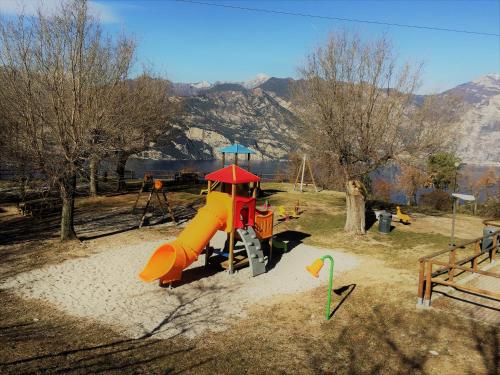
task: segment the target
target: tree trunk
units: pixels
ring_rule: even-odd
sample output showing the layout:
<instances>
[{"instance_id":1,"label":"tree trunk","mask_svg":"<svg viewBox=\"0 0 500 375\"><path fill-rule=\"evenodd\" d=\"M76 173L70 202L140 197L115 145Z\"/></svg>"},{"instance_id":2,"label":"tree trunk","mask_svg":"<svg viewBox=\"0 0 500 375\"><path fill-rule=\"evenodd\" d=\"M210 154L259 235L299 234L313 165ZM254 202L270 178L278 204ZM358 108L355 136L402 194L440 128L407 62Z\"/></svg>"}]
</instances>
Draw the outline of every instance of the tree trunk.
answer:
<instances>
[{"instance_id":1,"label":"tree trunk","mask_svg":"<svg viewBox=\"0 0 500 375\"><path fill-rule=\"evenodd\" d=\"M90 181L89 190L90 196L95 197L97 196L98 190L98 173L99 161L97 157L95 156L91 156L90 161L89 170L90 168Z\"/></svg>"},{"instance_id":2,"label":"tree trunk","mask_svg":"<svg viewBox=\"0 0 500 375\"><path fill-rule=\"evenodd\" d=\"M365 211L365 201L366 193L363 184L358 180L349 180L346 184L346 216L345 231L349 233L358 234L366 234Z\"/></svg>"},{"instance_id":3,"label":"tree trunk","mask_svg":"<svg viewBox=\"0 0 500 375\"><path fill-rule=\"evenodd\" d=\"M117 192L118 191L125 191L126 189L125 176L124 178L125 172L125 166L129 155L125 153L121 152L119 155L117 163L116 172L118 176Z\"/></svg>"},{"instance_id":4,"label":"tree trunk","mask_svg":"<svg viewBox=\"0 0 500 375\"><path fill-rule=\"evenodd\" d=\"M60 240L65 241L75 239L77 238L74 228L74 208L76 185L76 174L72 173L62 178L60 182L60 194L62 202L61 225Z\"/></svg>"}]
</instances>

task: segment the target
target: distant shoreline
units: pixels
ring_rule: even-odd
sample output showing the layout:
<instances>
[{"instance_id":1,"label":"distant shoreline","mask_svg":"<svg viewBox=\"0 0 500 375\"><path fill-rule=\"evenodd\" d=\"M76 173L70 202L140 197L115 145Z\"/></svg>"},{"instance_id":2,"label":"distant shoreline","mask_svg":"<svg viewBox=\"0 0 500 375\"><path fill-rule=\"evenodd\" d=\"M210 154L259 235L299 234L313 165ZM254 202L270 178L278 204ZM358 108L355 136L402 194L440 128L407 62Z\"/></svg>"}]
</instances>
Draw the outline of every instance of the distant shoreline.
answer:
<instances>
[{"instance_id":1,"label":"distant shoreline","mask_svg":"<svg viewBox=\"0 0 500 375\"><path fill-rule=\"evenodd\" d=\"M146 158L138 156L130 156L134 159L155 161L159 161L182 162L203 162L218 161L222 160L221 158L205 159L175 159L157 158L159 159L151 158ZM500 167L500 162L464 162L465 165L470 165L482 167ZM290 162L290 159L253 159L252 157L251 161L266 162ZM239 160L244 160L243 158Z\"/></svg>"}]
</instances>

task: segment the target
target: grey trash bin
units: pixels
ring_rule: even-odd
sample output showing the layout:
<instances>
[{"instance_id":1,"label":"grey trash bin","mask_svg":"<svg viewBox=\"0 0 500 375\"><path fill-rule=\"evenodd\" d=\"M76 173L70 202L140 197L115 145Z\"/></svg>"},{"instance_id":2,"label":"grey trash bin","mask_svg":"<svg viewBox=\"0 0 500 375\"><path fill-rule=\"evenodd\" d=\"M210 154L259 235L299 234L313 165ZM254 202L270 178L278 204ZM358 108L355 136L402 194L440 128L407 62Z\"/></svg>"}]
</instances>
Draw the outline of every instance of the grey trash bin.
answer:
<instances>
[{"instance_id":1,"label":"grey trash bin","mask_svg":"<svg viewBox=\"0 0 500 375\"><path fill-rule=\"evenodd\" d=\"M385 212L384 213L380 213L379 218L379 227L378 229L380 233L386 234L390 233L391 230L392 214Z\"/></svg>"},{"instance_id":2,"label":"grey trash bin","mask_svg":"<svg viewBox=\"0 0 500 375\"><path fill-rule=\"evenodd\" d=\"M498 230L498 228L494 227L484 227L483 230L483 236L482 245L481 247L483 251L491 249L493 241L494 236L486 237L486 236L490 235ZM497 242L497 247L498 245L498 240Z\"/></svg>"}]
</instances>

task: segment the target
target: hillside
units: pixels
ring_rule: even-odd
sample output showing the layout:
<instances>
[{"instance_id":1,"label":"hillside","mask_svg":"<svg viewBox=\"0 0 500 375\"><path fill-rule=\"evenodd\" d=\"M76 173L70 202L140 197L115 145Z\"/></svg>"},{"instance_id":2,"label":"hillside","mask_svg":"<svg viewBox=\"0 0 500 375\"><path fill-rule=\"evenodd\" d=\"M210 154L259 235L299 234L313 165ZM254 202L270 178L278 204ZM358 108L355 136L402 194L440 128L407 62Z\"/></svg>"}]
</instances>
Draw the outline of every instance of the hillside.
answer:
<instances>
[{"instance_id":1,"label":"hillside","mask_svg":"<svg viewBox=\"0 0 500 375\"><path fill-rule=\"evenodd\" d=\"M257 151L256 159L269 159L286 158L288 153L300 144L299 135L300 122L290 110L293 85L296 81L291 78L270 78L260 73L256 78L243 82L220 82L213 84L206 82L192 83L173 83L173 90L183 103L184 114L174 120L173 129L149 151L142 153L142 157L156 159L210 159L219 157L216 148L234 142L238 142ZM490 74L460 85L441 94L453 94L463 99L466 104L466 109L460 121L458 152L464 162L483 164L500 162L500 75ZM425 95L417 95L416 104L423 102Z\"/></svg>"},{"instance_id":2,"label":"hillside","mask_svg":"<svg viewBox=\"0 0 500 375\"><path fill-rule=\"evenodd\" d=\"M461 122L458 150L459 155L465 162L482 164L485 163L500 163L500 74L491 74L479 78L475 80L458 86L445 92L453 94L463 99L467 105L466 110L462 117Z\"/></svg>"},{"instance_id":3,"label":"hillside","mask_svg":"<svg viewBox=\"0 0 500 375\"><path fill-rule=\"evenodd\" d=\"M193 159L204 160L220 157L217 148L236 142L240 143L251 148L256 151L255 159L282 159L287 158L288 154L298 143L298 130L301 122L283 105L271 94L259 88L249 89L234 83L222 83L200 90L198 94L182 98L183 108L182 115L174 120L173 129L155 144L151 151L143 152L141 156L154 159Z\"/></svg>"}]
</instances>

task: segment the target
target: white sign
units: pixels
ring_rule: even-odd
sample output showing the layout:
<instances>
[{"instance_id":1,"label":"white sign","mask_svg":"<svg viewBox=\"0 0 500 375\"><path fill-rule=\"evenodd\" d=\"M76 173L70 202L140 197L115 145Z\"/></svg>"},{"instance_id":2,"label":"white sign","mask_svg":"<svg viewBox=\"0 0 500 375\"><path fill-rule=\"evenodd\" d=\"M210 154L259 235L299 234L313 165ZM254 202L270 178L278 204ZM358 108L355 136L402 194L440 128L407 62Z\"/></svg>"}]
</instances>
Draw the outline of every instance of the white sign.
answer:
<instances>
[{"instance_id":1,"label":"white sign","mask_svg":"<svg viewBox=\"0 0 500 375\"><path fill-rule=\"evenodd\" d=\"M460 199L466 201L475 201L475 197L473 195L465 194L456 193L452 193L452 196L458 199Z\"/></svg>"}]
</instances>

